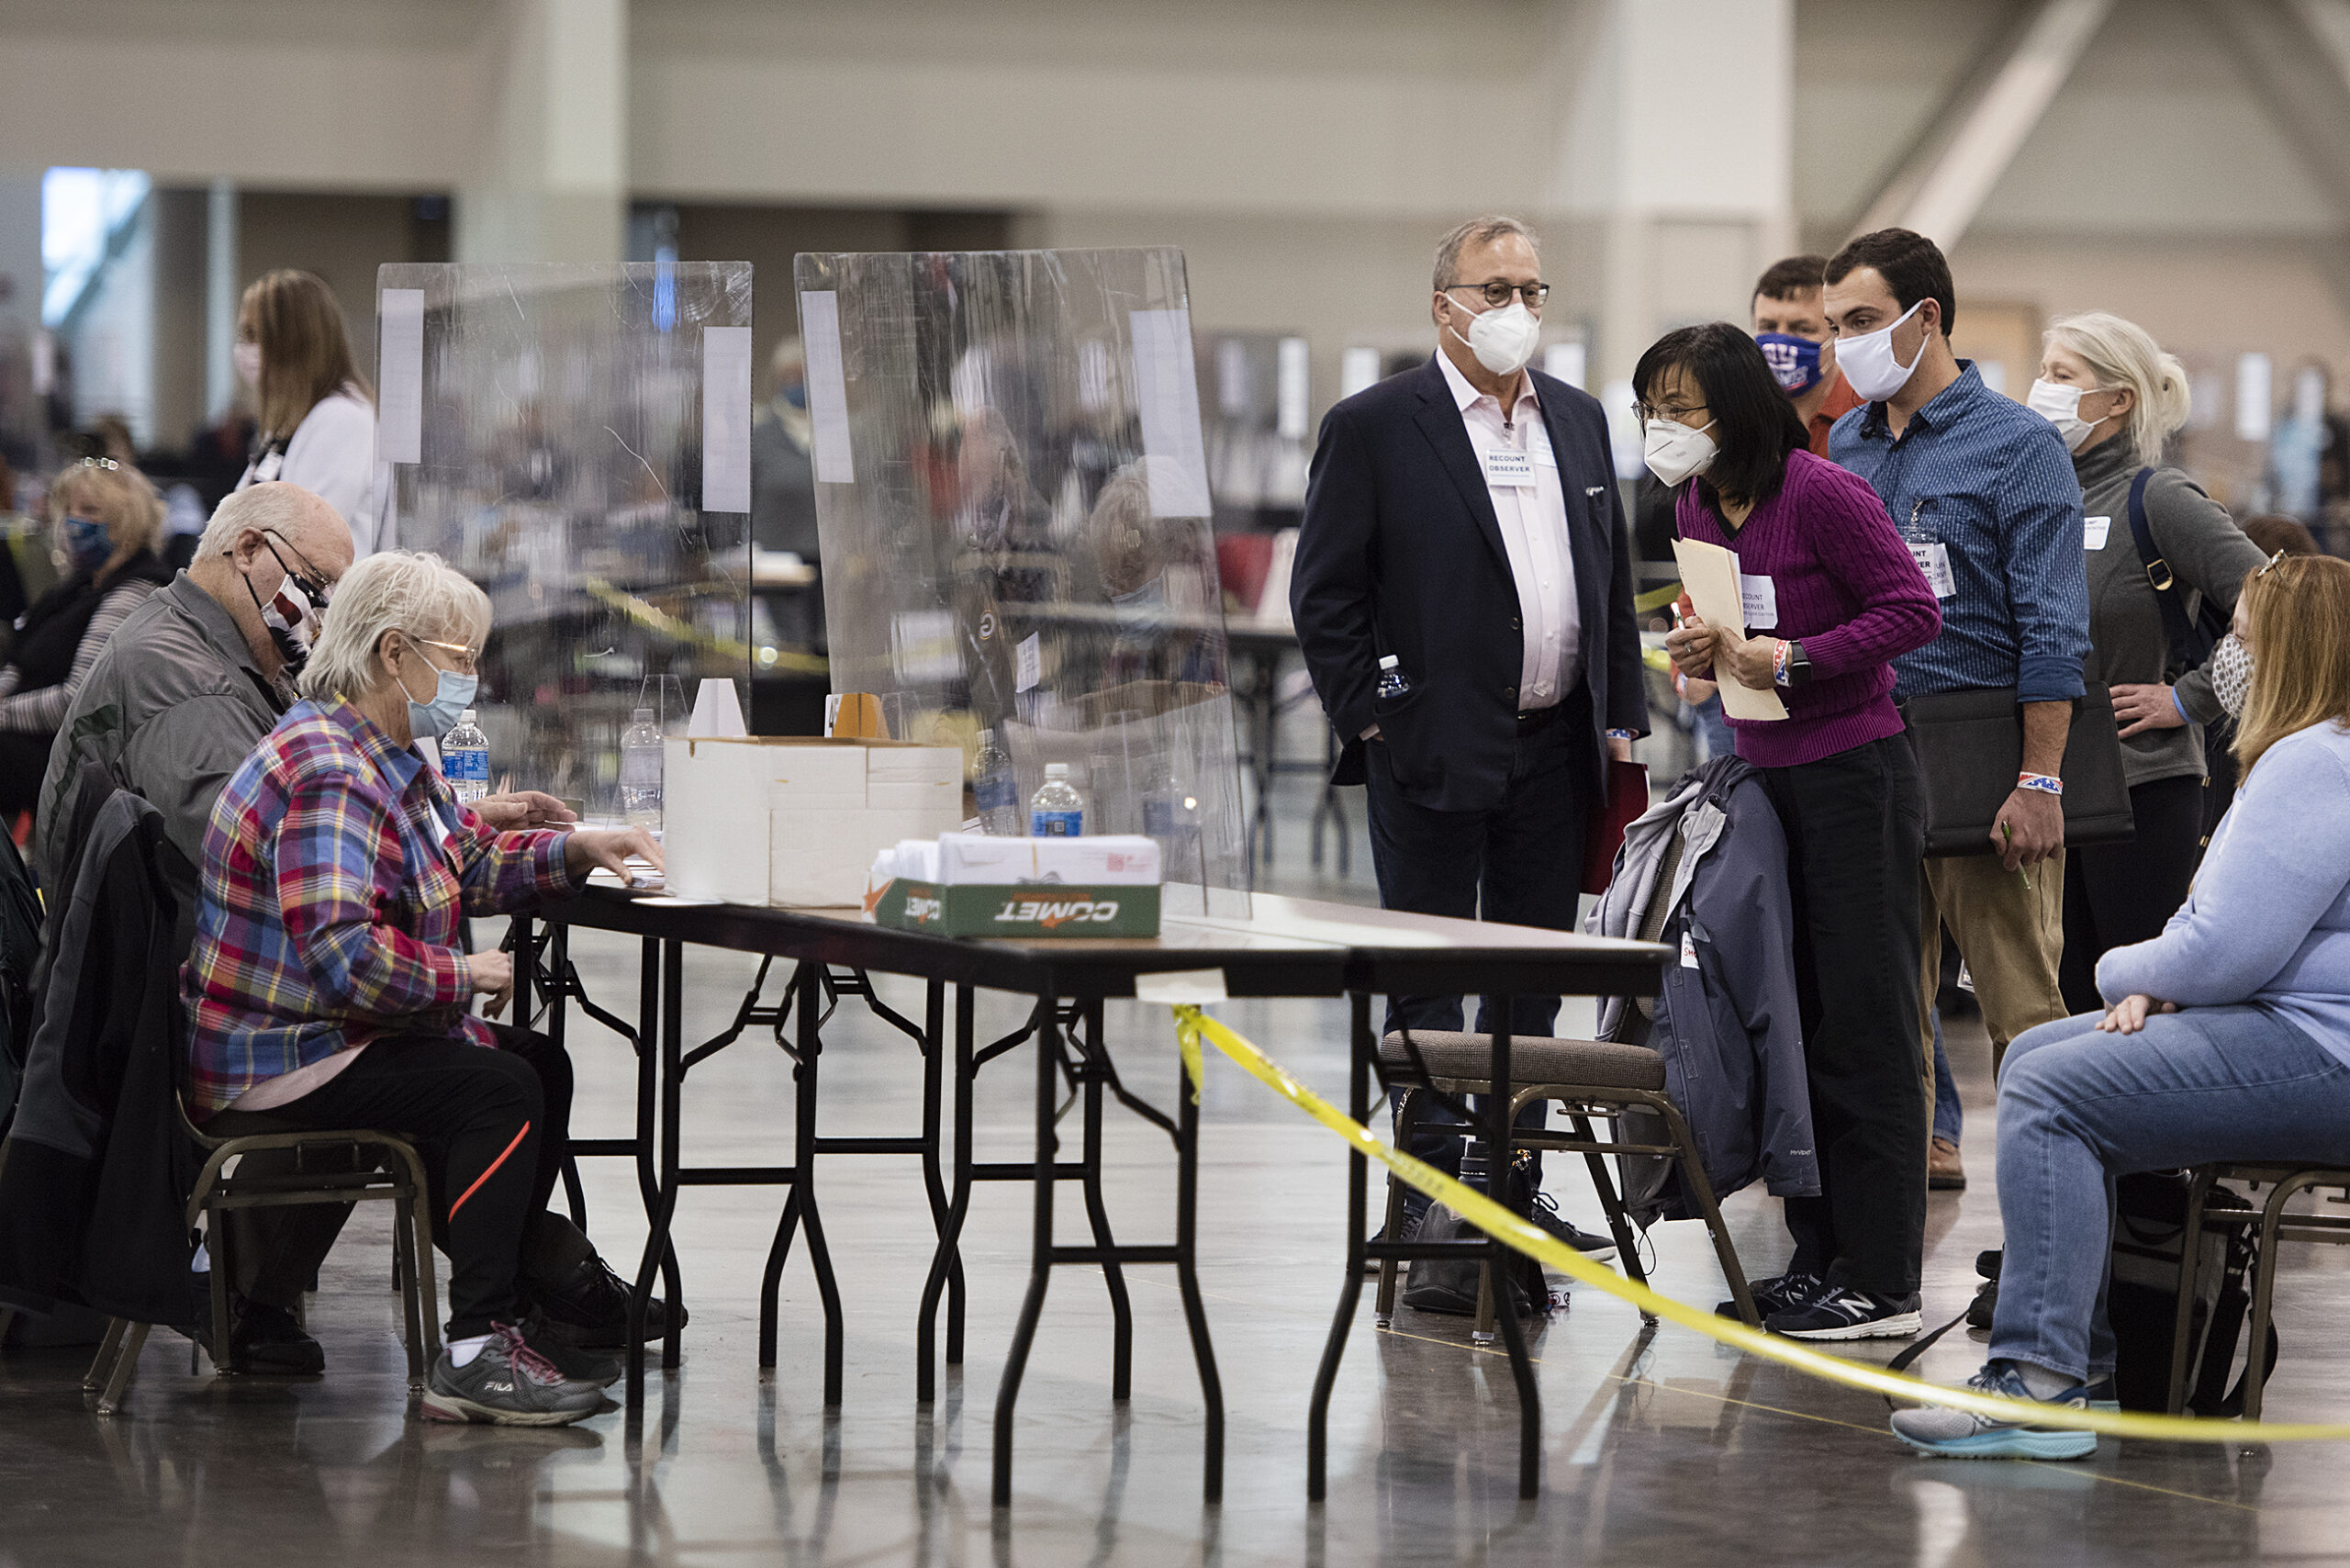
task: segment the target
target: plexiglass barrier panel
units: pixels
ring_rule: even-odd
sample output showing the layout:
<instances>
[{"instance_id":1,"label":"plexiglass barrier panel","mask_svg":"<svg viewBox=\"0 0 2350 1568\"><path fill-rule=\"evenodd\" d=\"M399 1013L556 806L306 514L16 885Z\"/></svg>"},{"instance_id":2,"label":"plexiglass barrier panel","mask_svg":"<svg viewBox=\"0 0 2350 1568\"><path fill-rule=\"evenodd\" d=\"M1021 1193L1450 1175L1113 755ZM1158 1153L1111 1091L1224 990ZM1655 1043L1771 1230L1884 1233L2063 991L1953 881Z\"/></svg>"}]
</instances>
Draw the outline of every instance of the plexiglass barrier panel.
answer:
<instances>
[{"instance_id":1,"label":"plexiglass barrier panel","mask_svg":"<svg viewBox=\"0 0 2350 1568\"><path fill-rule=\"evenodd\" d=\"M1066 763L1086 802L1086 833L1151 833L1167 853L1169 911L1247 918L1250 871L1182 255L1173 249L799 256L797 260L834 691L876 693L899 735L956 741L976 756L979 732L991 730L1012 763L1023 811L1052 762Z\"/></svg>"},{"instance_id":2,"label":"plexiglass barrier panel","mask_svg":"<svg viewBox=\"0 0 2350 1568\"><path fill-rule=\"evenodd\" d=\"M677 729L676 701L706 677L747 680L751 267L748 263L392 264L379 268L379 457L392 464L391 537L402 547L439 552L490 593L495 624L481 667L480 719L490 741L492 775L577 801L591 817L618 814L621 742L636 706L654 707L657 723Z\"/></svg>"}]
</instances>

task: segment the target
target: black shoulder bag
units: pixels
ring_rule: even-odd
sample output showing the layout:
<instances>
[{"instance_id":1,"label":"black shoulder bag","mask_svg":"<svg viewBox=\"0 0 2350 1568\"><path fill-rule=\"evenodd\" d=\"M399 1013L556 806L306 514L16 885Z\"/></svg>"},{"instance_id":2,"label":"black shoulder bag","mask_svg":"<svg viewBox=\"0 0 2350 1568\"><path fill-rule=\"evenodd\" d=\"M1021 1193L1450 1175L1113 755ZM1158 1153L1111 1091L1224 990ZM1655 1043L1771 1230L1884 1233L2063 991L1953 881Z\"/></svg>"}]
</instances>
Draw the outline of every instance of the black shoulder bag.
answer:
<instances>
[{"instance_id":1,"label":"black shoulder bag","mask_svg":"<svg viewBox=\"0 0 2350 1568\"><path fill-rule=\"evenodd\" d=\"M2231 630L2230 619L2207 595L2200 598L2197 614L2190 620L2186 608L2186 596L2168 563L2156 550L2143 504L2144 493L2154 469L2143 466L2133 478L2128 497L2128 515L2133 542L2160 610L2170 654L2165 678L2173 682L2208 659L2216 643Z\"/></svg>"}]
</instances>

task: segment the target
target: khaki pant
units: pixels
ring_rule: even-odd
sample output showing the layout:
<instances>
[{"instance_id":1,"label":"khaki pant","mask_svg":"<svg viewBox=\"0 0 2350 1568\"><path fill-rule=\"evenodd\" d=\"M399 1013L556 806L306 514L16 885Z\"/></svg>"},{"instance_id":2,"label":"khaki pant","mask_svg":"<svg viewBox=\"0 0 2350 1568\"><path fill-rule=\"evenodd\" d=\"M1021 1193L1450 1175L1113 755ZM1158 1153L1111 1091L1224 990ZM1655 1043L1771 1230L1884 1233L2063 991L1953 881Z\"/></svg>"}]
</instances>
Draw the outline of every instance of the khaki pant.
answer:
<instances>
[{"instance_id":1,"label":"khaki pant","mask_svg":"<svg viewBox=\"0 0 2350 1568\"><path fill-rule=\"evenodd\" d=\"M1966 965L1993 1045L1995 1071L2009 1042L2027 1030L2069 1015L2058 982L2063 944L2065 861L2063 851L2021 874L2005 869L1996 855L1926 858L1920 908L1921 991L1919 1025L1923 1068L1930 1103L1934 1081L1932 1011L1940 982L1941 929L1947 925Z\"/></svg>"}]
</instances>

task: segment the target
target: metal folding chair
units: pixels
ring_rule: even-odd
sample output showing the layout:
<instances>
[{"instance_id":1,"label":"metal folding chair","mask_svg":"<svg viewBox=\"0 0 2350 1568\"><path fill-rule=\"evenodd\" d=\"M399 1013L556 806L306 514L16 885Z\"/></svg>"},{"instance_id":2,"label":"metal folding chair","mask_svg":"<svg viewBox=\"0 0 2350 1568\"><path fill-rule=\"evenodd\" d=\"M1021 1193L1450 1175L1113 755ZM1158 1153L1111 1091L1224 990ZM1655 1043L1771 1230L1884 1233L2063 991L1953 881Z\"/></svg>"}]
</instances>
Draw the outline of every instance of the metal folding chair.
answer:
<instances>
[{"instance_id":1,"label":"metal folding chair","mask_svg":"<svg viewBox=\"0 0 2350 1568\"><path fill-rule=\"evenodd\" d=\"M1684 1120L1664 1092L1666 1076L1662 1057L1641 1045L1527 1036L1511 1041L1511 1074L1522 1081L1511 1097L1512 1148L1491 1161L1497 1171L1522 1148L1582 1153L1609 1223L1625 1274L1645 1285L1635 1236L1603 1157L1609 1155L1660 1155L1676 1160L1688 1201L1708 1227L1730 1293L1745 1323L1760 1326L1745 1277ZM1431 1091L1457 1097L1482 1093L1492 1084L1491 1040L1484 1034L1413 1031L1408 1047L1402 1033L1390 1034L1382 1044L1380 1058L1389 1081L1407 1085L1397 1118L1397 1144L1407 1148ZM1623 1135L1618 1117L1633 1108L1656 1115L1666 1128L1667 1143L1631 1141ZM1565 1131L1517 1126L1518 1112L1539 1101L1557 1103L1567 1111L1570 1127ZM1482 1344L1495 1335L1495 1298L1490 1266L1482 1271L1474 1337ZM1396 1260L1382 1260L1376 1311L1381 1327L1392 1322L1399 1271ZM1391 1238L1402 1232L1404 1187L1391 1177L1385 1226ZM1595 1118L1608 1122L1610 1136L1603 1140L1592 1127ZM1425 1067L1426 1081L1412 1081Z\"/></svg>"},{"instance_id":2,"label":"metal folding chair","mask_svg":"<svg viewBox=\"0 0 2350 1568\"><path fill-rule=\"evenodd\" d=\"M394 1204L394 1269L403 1297L410 1390L420 1392L440 1350L429 1184L421 1159L411 1144L396 1135L368 1130L290 1131L220 1138L207 1136L189 1121L181 1103L183 1131L207 1154L187 1204L187 1224L205 1221L210 1259L211 1324L207 1350L218 1372L226 1376L231 1368L228 1284L232 1266L229 1229L218 1217L231 1209L384 1201ZM97 1414L109 1417L118 1409L151 1326L118 1317L111 1321L83 1386L98 1394ZM300 1151L361 1149L376 1151L376 1159L356 1160L361 1169L247 1177L228 1171L230 1162L255 1151L286 1148Z\"/></svg>"},{"instance_id":3,"label":"metal folding chair","mask_svg":"<svg viewBox=\"0 0 2350 1568\"><path fill-rule=\"evenodd\" d=\"M2321 1166L2219 1163L2195 1168L2191 1181L2181 1248L2181 1269L2166 1409L2174 1415L2184 1411L2193 1307L2199 1294L2202 1249L2196 1244L2203 1233L2257 1224L2258 1231L2251 1278L2252 1297L2243 1414L2246 1421L2259 1420L2267 1368L2266 1349L2271 1320L2278 1239L2350 1245L2350 1215L2287 1215L2284 1208L2298 1193L2315 1189L2339 1189L2334 1204L2350 1205L2350 1170ZM2273 1188L2258 1209L2209 1208L2207 1199L2213 1185L2220 1181L2242 1182L2255 1188Z\"/></svg>"}]
</instances>

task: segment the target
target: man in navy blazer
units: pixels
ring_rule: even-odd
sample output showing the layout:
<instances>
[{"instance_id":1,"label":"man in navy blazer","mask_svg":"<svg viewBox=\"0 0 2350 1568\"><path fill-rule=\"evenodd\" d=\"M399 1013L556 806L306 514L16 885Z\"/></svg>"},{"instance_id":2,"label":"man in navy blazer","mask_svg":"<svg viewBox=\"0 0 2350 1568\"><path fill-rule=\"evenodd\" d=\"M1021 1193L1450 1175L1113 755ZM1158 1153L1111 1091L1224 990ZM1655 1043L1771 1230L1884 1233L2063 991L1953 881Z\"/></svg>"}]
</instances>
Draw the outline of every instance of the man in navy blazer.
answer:
<instances>
[{"instance_id":1,"label":"man in navy blazer","mask_svg":"<svg viewBox=\"0 0 2350 1568\"><path fill-rule=\"evenodd\" d=\"M1316 693L1345 745L1335 781L1367 784L1373 857L1383 907L1568 930L1576 923L1586 812L1605 795L1605 762L1648 727L1626 526L1605 415L1595 398L1528 368L1545 296L1534 236L1514 219L1488 217L1460 226L1438 248L1431 308L1439 349L1427 364L1339 402L1325 419L1317 442L1291 588L1294 621ZM1462 1027L1460 997L1391 997L1386 1026L1441 1031ZM1513 1033L1549 1036L1560 999L1528 997L1515 1002ZM1452 1166L1460 1139L1438 1133L1426 1152ZM1394 655L1403 691L1382 695L1382 659ZM1476 1026L1491 1025L1489 998Z\"/></svg>"}]
</instances>

